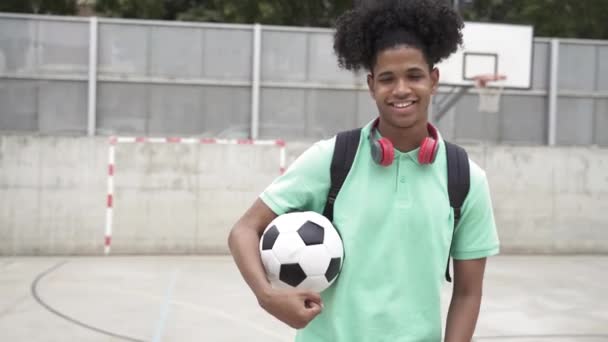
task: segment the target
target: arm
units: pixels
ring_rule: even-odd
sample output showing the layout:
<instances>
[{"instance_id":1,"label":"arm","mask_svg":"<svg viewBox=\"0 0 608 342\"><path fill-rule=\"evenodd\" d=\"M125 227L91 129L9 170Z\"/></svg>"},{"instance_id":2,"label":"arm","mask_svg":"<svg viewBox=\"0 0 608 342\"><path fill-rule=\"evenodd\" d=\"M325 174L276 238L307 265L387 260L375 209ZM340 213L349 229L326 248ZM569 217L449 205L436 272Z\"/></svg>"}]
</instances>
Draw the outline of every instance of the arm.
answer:
<instances>
[{"instance_id":1,"label":"arm","mask_svg":"<svg viewBox=\"0 0 608 342\"><path fill-rule=\"evenodd\" d=\"M454 285L452 297L448 313L445 336L445 342L467 342L471 341L475 328L479 313L482 294L482 288L486 259L486 258L470 260L454 260Z\"/></svg>"},{"instance_id":2,"label":"arm","mask_svg":"<svg viewBox=\"0 0 608 342\"><path fill-rule=\"evenodd\" d=\"M270 288L270 284L266 278L258 247L261 236L265 228L277 215L273 212L258 198L253 204L237 222L229 234L228 243L230 251L241 274L248 285L259 300L263 298Z\"/></svg>"},{"instance_id":3,"label":"arm","mask_svg":"<svg viewBox=\"0 0 608 342\"><path fill-rule=\"evenodd\" d=\"M486 258L499 253L499 242L493 212L489 187L485 173L474 162L469 161L471 168L471 187L462 209L462 216L456 229L452 245L452 255L454 262L454 287L446 324L445 342L469 342L473 336L479 312L482 294L483 280L486 262Z\"/></svg>"},{"instance_id":4,"label":"arm","mask_svg":"<svg viewBox=\"0 0 608 342\"><path fill-rule=\"evenodd\" d=\"M277 215L258 198L252 206L238 221L229 234L228 243L232 255L241 274L257 298L260 305L268 312L285 323L296 329L303 328L311 320L320 313L322 305L320 295L309 291L295 290L281 290L273 289L267 279L260 255L259 248L260 238L265 228Z\"/></svg>"}]
</instances>

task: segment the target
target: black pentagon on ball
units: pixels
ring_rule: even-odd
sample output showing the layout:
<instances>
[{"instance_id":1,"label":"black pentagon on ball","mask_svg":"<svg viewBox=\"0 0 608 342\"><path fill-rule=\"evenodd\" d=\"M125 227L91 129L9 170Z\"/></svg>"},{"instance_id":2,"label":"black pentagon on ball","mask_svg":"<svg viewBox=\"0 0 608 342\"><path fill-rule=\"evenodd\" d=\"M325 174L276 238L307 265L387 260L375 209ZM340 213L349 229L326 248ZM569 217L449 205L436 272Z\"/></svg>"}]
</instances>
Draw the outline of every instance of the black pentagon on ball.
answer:
<instances>
[{"instance_id":1,"label":"black pentagon on ball","mask_svg":"<svg viewBox=\"0 0 608 342\"><path fill-rule=\"evenodd\" d=\"M278 237L279 233L277 227L273 225L273 226L264 233L264 235L262 243L262 250L269 250L273 248L274 244Z\"/></svg>"},{"instance_id":2,"label":"black pentagon on ball","mask_svg":"<svg viewBox=\"0 0 608 342\"><path fill-rule=\"evenodd\" d=\"M332 258L325 274L325 277L328 282L330 282L336 277L340 270L341 260L341 258L337 257L339 258Z\"/></svg>"},{"instance_id":3,"label":"black pentagon on ball","mask_svg":"<svg viewBox=\"0 0 608 342\"><path fill-rule=\"evenodd\" d=\"M285 283L294 287L298 286L301 283L305 280L307 276L304 271L299 264L282 264L280 270L279 279Z\"/></svg>"},{"instance_id":4,"label":"black pentagon on ball","mask_svg":"<svg viewBox=\"0 0 608 342\"><path fill-rule=\"evenodd\" d=\"M322 244L324 239L324 228L316 223L308 221L302 225L297 231L306 246Z\"/></svg>"}]
</instances>

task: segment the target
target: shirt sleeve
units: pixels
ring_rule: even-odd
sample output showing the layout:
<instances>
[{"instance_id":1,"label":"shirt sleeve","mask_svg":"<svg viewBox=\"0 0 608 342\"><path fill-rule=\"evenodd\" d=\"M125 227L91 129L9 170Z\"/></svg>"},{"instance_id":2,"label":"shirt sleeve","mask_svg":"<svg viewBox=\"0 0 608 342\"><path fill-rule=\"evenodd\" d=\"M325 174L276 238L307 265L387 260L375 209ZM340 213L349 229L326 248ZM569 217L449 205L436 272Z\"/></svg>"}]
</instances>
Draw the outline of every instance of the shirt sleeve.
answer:
<instances>
[{"instance_id":1,"label":"shirt sleeve","mask_svg":"<svg viewBox=\"0 0 608 342\"><path fill-rule=\"evenodd\" d=\"M330 168L334 145L335 138L327 140L319 141L310 147L291 164L284 174L275 179L261 194L260 198L275 214L280 215L288 212L297 211L311 211L322 212L325 204L330 185Z\"/></svg>"},{"instance_id":2,"label":"shirt sleeve","mask_svg":"<svg viewBox=\"0 0 608 342\"><path fill-rule=\"evenodd\" d=\"M471 185L469 193L463 205L462 211L462 215L455 232L452 251L452 258L459 260L465 260L482 258L491 256L499 253L499 242L493 213L492 204L489 188L485 172L471 161Z\"/></svg>"}]
</instances>

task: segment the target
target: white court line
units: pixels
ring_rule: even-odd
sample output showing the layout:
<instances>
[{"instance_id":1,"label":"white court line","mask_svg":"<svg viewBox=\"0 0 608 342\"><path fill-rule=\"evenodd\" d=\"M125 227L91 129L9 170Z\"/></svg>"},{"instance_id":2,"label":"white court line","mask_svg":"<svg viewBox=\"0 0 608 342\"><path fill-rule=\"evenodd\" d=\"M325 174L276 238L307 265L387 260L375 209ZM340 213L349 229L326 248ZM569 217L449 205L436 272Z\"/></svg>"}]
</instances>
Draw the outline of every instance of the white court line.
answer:
<instances>
[{"instance_id":1,"label":"white court line","mask_svg":"<svg viewBox=\"0 0 608 342\"><path fill-rule=\"evenodd\" d=\"M159 320L157 324L153 340L153 342L161 342L164 329L169 313L170 302L173 295L173 290L175 286L178 271L174 270L169 284L165 298L162 305Z\"/></svg>"},{"instance_id":2,"label":"white court line","mask_svg":"<svg viewBox=\"0 0 608 342\"><path fill-rule=\"evenodd\" d=\"M9 267L16 262L14 261L16 260L12 260L10 259L6 261L5 261L0 264L0 269L5 269Z\"/></svg>"},{"instance_id":3,"label":"white court line","mask_svg":"<svg viewBox=\"0 0 608 342\"><path fill-rule=\"evenodd\" d=\"M249 322L244 318L239 318L232 314L207 306L197 305L187 302L172 300L169 303L196 311L219 317L235 323L238 325L243 325L273 338L273 340L285 342L289 342L293 341L293 337L286 339L286 337L275 332ZM162 300L162 297L145 293L130 291L106 286L104 289L113 292L142 297L152 300Z\"/></svg>"}]
</instances>

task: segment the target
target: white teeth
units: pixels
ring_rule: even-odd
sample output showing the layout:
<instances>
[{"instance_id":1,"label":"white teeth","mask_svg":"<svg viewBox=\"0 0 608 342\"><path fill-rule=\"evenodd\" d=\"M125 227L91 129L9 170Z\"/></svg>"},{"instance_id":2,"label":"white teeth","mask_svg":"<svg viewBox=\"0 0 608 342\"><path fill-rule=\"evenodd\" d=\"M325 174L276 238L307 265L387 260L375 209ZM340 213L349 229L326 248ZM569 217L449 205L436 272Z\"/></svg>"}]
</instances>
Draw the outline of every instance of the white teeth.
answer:
<instances>
[{"instance_id":1,"label":"white teeth","mask_svg":"<svg viewBox=\"0 0 608 342\"><path fill-rule=\"evenodd\" d=\"M409 101L411 102L398 103L394 103L393 106L395 106L397 108L404 108L408 107L414 103L413 101Z\"/></svg>"}]
</instances>

